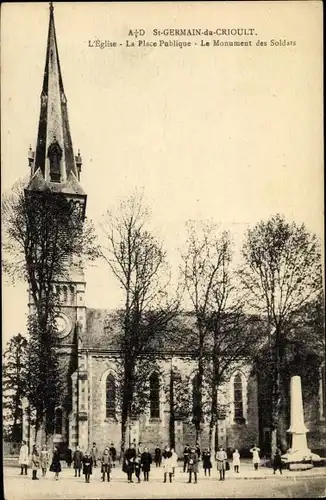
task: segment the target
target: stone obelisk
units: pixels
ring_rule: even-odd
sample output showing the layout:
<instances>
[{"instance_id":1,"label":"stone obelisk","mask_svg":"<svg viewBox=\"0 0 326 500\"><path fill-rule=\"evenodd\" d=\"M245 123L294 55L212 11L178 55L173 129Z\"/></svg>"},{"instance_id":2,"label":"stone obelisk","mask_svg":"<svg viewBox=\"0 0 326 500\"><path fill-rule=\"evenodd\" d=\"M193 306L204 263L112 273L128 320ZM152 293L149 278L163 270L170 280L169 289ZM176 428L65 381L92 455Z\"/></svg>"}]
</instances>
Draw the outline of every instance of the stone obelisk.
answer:
<instances>
[{"instance_id":1,"label":"stone obelisk","mask_svg":"<svg viewBox=\"0 0 326 500\"><path fill-rule=\"evenodd\" d=\"M301 380L301 376L293 376L291 379L291 414L290 427L287 432L292 433L292 443L290 452L294 453L295 452L300 451L301 456L310 455L312 454L308 447L307 442L307 438L306 434L308 431L304 423L304 416L302 395Z\"/></svg>"},{"instance_id":2,"label":"stone obelisk","mask_svg":"<svg viewBox=\"0 0 326 500\"><path fill-rule=\"evenodd\" d=\"M312 454L307 444L307 438L306 434L308 430L305 425L304 420L303 402L302 398L301 377L299 376L293 376L291 379L291 388L290 392L291 400L291 422L290 427L287 432L292 433L292 443L291 447L283 457L290 466L291 468L296 467L296 463L301 464L300 468L303 468L303 463L307 464L307 468L312 466ZM294 465L291 467L291 463Z\"/></svg>"}]
</instances>

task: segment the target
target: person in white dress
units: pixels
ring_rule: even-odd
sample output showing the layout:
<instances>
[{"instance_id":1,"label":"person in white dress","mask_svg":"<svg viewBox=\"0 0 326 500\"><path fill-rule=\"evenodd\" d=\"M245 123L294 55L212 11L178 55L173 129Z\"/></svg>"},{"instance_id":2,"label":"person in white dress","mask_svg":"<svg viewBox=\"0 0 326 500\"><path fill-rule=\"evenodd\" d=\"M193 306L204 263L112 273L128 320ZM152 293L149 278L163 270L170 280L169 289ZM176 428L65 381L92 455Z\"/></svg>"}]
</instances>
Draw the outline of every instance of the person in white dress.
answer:
<instances>
[{"instance_id":1,"label":"person in white dress","mask_svg":"<svg viewBox=\"0 0 326 500\"><path fill-rule=\"evenodd\" d=\"M240 461L240 455L238 449L235 449L232 456L233 460L233 462L234 472L239 473Z\"/></svg>"},{"instance_id":2,"label":"person in white dress","mask_svg":"<svg viewBox=\"0 0 326 500\"><path fill-rule=\"evenodd\" d=\"M21 467L21 475L25 474L24 473L24 471L26 476L27 474L27 469L29 462L29 457L28 448L25 441L22 441L22 444L20 449L19 460L19 464Z\"/></svg>"},{"instance_id":3,"label":"person in white dress","mask_svg":"<svg viewBox=\"0 0 326 500\"><path fill-rule=\"evenodd\" d=\"M174 449L172 447L171 451L172 453L172 471L174 477L175 475L175 469L177 466L178 456Z\"/></svg>"},{"instance_id":4,"label":"person in white dress","mask_svg":"<svg viewBox=\"0 0 326 500\"><path fill-rule=\"evenodd\" d=\"M255 444L254 447L250 449L250 451L253 455L253 463L255 470L258 470L258 467L260 462L260 458L259 451L260 453L260 448L258 448Z\"/></svg>"},{"instance_id":5,"label":"person in white dress","mask_svg":"<svg viewBox=\"0 0 326 500\"><path fill-rule=\"evenodd\" d=\"M167 481L167 475L169 475L169 479L170 483L172 483L173 469L173 462L172 453L169 446L166 446L165 450L162 455L162 464L164 471L164 483L168 482Z\"/></svg>"}]
</instances>

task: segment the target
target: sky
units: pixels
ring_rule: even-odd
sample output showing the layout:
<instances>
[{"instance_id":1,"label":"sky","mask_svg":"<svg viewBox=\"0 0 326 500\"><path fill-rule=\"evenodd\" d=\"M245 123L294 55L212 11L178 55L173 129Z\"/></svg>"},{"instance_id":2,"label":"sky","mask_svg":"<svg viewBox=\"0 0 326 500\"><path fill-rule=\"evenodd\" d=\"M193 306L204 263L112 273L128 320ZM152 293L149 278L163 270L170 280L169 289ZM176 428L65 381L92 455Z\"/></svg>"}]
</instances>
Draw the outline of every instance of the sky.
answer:
<instances>
[{"instance_id":1,"label":"sky","mask_svg":"<svg viewBox=\"0 0 326 500\"><path fill-rule=\"evenodd\" d=\"M79 148L83 159L81 185L88 195L87 215L97 224L103 213L136 188L144 188L145 197L152 210L153 225L164 242L172 268L176 270L180 261L179 250L186 238L185 225L186 220L211 220L232 231L238 252L246 229L276 213L281 213L323 237L322 30L322 10L319 2L185 3L67 3L54 4L57 39L75 154ZM30 144L35 149L45 57L49 13L48 3L2 3L1 29L2 93L2 191L8 190L17 179L28 175L27 153ZM193 45L189 48L127 48L125 40L139 42L128 34L129 30L145 29L147 40L153 41L152 29L191 28L214 29L218 28L254 28L253 47L202 47ZM121 293L107 266L103 263L86 271L87 287L86 302L89 307L112 308L120 305ZM27 284L12 285L3 282L3 343L16 333L25 331L26 319ZM119 47L102 49L89 46L95 39L116 41ZM270 39L295 41L296 45L271 47ZM256 46L257 40L269 42L266 47ZM169 37L183 42L186 37Z\"/></svg>"}]
</instances>

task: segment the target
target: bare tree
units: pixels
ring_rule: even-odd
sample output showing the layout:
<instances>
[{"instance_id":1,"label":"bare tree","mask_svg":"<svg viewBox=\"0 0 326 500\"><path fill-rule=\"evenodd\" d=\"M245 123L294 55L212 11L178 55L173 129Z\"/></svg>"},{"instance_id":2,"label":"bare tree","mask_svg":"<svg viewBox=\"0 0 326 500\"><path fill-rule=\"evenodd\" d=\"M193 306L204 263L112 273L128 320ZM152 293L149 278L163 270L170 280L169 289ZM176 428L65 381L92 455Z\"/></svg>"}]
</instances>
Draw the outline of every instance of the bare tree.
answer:
<instances>
[{"instance_id":1,"label":"bare tree","mask_svg":"<svg viewBox=\"0 0 326 500\"><path fill-rule=\"evenodd\" d=\"M177 313L178 307L178 299L170 300L168 290L170 279L170 274L166 259L166 254L160 242L147 228L149 223L150 215L148 208L144 205L143 197L136 193L120 203L116 214L108 211L102 224L105 241L102 248L103 257L117 280L123 292L124 307L119 311L119 323L121 327L121 336L119 342L123 359L122 363L123 371L121 387L121 426L122 440L125 441L126 432L135 399L135 389L140 377L136 377L137 366L148 351L154 348L154 342L162 336Z\"/></svg>"},{"instance_id":2,"label":"bare tree","mask_svg":"<svg viewBox=\"0 0 326 500\"><path fill-rule=\"evenodd\" d=\"M80 267L84 261L96 258L98 254L92 225L84 222L84 205L67 198L64 194L57 192L50 187L40 191L30 191L23 182L18 182L9 193L4 196L2 202L2 219L4 239L4 257L3 268L7 275L14 283L16 279L27 280L33 305L30 312L29 325L30 340L29 345L29 364L30 380L28 398L30 404L36 412L36 434L45 417L47 433L52 431L54 409L60 395L60 373L56 347L57 342L55 315L59 305L53 284L61 280L69 279L69 273L74 266Z\"/></svg>"},{"instance_id":3,"label":"bare tree","mask_svg":"<svg viewBox=\"0 0 326 500\"><path fill-rule=\"evenodd\" d=\"M295 316L306 304L313 302L322 291L322 278L320 245L316 235L309 233L305 226L288 222L282 215L276 215L265 221L260 222L252 229L248 230L242 252L244 262L239 274L244 289L246 293L246 302L249 309L257 312L267 319L271 361L273 369L272 434L272 446L279 444L285 445L285 434L284 422L281 417L285 398L284 385L281 374L284 361L287 341Z\"/></svg>"},{"instance_id":4,"label":"bare tree","mask_svg":"<svg viewBox=\"0 0 326 500\"><path fill-rule=\"evenodd\" d=\"M213 449L213 433L218 421L218 415L224 411L223 403L218 401L218 390L230 375L230 371L241 364L250 362L251 357L258 340L258 330L254 328L255 318L244 314L244 301L239 293L235 273L232 267L233 250L231 236L227 231L220 232L217 226L211 224L202 226L199 232L192 222L189 226L188 252L183 256L185 285L192 304L197 326L199 353L198 359L197 388L197 404L195 404L195 417L194 421L199 435L200 429L200 423L204 414L209 415L210 419L210 438Z\"/></svg>"}]
</instances>

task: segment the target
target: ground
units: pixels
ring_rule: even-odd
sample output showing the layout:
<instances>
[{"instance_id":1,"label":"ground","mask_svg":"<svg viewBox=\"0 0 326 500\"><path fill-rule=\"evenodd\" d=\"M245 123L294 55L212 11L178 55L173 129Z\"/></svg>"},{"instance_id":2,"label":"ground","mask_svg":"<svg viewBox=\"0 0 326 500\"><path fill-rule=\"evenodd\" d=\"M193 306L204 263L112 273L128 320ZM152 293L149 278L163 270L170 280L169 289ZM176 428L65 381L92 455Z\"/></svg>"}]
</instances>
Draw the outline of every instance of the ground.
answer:
<instances>
[{"instance_id":1,"label":"ground","mask_svg":"<svg viewBox=\"0 0 326 500\"><path fill-rule=\"evenodd\" d=\"M84 499L171 498L287 498L291 497L312 498L325 497L326 489L326 468L322 468L293 472L285 471L281 477L278 472L274 477L272 470L261 467L258 472L254 471L250 462L242 464L240 475L232 471L228 472L224 482L218 480L217 470L213 469L211 477L205 477L203 471L200 470L197 484L187 484L188 475L183 473L181 467L177 468L173 484L163 484L163 468L152 468L149 482L127 484L126 477L119 467L113 470L110 483L101 483L100 468L94 469L90 484L85 483L83 476L75 479L73 470L64 467L58 481L54 481L52 473L48 473L46 478L38 481L32 481L30 469L27 476L20 476L20 470L16 467L5 467L4 474L5 500L14 500Z\"/></svg>"}]
</instances>

